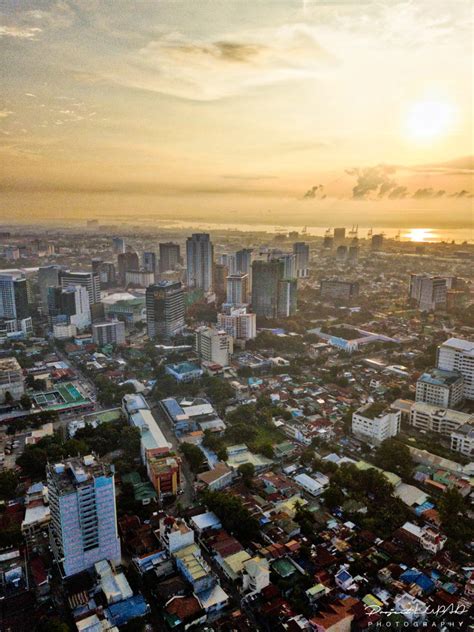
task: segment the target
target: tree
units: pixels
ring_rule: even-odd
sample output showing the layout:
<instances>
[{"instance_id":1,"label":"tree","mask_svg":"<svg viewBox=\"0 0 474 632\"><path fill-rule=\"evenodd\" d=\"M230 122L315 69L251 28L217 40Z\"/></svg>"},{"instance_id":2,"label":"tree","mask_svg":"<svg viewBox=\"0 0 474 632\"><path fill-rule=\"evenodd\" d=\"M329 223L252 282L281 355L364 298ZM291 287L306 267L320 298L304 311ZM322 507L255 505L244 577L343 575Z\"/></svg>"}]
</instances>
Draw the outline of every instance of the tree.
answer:
<instances>
[{"instance_id":1,"label":"tree","mask_svg":"<svg viewBox=\"0 0 474 632\"><path fill-rule=\"evenodd\" d=\"M456 488L450 488L445 491L440 499L438 506L439 513L443 529L448 539L447 545L450 550L458 555L474 538L474 524L468 513L468 505L463 497Z\"/></svg>"},{"instance_id":2,"label":"tree","mask_svg":"<svg viewBox=\"0 0 474 632\"><path fill-rule=\"evenodd\" d=\"M394 472L403 478L407 478L410 476L414 466L409 449L406 445L394 438L391 438L384 441L377 450L375 456L375 463L380 467L388 471Z\"/></svg>"},{"instance_id":3,"label":"tree","mask_svg":"<svg viewBox=\"0 0 474 632\"><path fill-rule=\"evenodd\" d=\"M274 456L274 450L270 442L265 442L263 443L262 443L258 446L257 451L264 456L269 459L272 459Z\"/></svg>"},{"instance_id":4,"label":"tree","mask_svg":"<svg viewBox=\"0 0 474 632\"><path fill-rule=\"evenodd\" d=\"M224 492L207 490L202 495L204 503L218 516L224 528L231 533L235 534L236 537L243 542L249 542L257 536L259 531L259 524L257 519L251 515L249 511L244 506L240 498Z\"/></svg>"},{"instance_id":5,"label":"tree","mask_svg":"<svg viewBox=\"0 0 474 632\"><path fill-rule=\"evenodd\" d=\"M14 402L14 399L10 391L6 391L4 396L4 400L5 404L10 405Z\"/></svg>"},{"instance_id":6,"label":"tree","mask_svg":"<svg viewBox=\"0 0 474 632\"><path fill-rule=\"evenodd\" d=\"M206 461L205 455L199 447L191 443L183 442L180 447L180 449L183 454L188 462L191 469L195 474L202 468Z\"/></svg>"},{"instance_id":7,"label":"tree","mask_svg":"<svg viewBox=\"0 0 474 632\"><path fill-rule=\"evenodd\" d=\"M344 495L340 488L334 485L330 485L326 490L323 495L324 501L329 508L332 509L343 504L345 499Z\"/></svg>"},{"instance_id":8,"label":"tree","mask_svg":"<svg viewBox=\"0 0 474 632\"><path fill-rule=\"evenodd\" d=\"M21 396L20 401L20 403L23 409L27 410L31 409L32 405L32 402L29 396L25 393Z\"/></svg>"},{"instance_id":9,"label":"tree","mask_svg":"<svg viewBox=\"0 0 474 632\"><path fill-rule=\"evenodd\" d=\"M252 480L255 475L255 468L253 464L249 462L250 463L244 463L239 466L238 471L242 477L244 484L249 488Z\"/></svg>"},{"instance_id":10,"label":"tree","mask_svg":"<svg viewBox=\"0 0 474 632\"><path fill-rule=\"evenodd\" d=\"M12 499L15 495L16 489L18 485L18 477L13 470L5 470L0 473L0 499L5 500Z\"/></svg>"}]
</instances>

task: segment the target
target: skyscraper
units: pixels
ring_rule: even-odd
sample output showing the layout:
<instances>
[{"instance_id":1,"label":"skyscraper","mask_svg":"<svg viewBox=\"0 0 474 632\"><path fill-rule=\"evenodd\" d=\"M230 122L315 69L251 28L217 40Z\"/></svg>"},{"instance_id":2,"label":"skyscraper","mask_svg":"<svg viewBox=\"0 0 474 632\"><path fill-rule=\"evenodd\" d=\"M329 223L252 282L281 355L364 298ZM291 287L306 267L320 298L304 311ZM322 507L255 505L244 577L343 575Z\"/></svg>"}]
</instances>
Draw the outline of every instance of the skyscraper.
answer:
<instances>
[{"instance_id":1,"label":"skyscraper","mask_svg":"<svg viewBox=\"0 0 474 632\"><path fill-rule=\"evenodd\" d=\"M424 274L412 274L410 277L410 283L409 290L410 298L416 300L418 307L421 311L434 311L437 309L445 309L447 301L447 291L449 280L444 277L429 276Z\"/></svg>"},{"instance_id":2,"label":"skyscraper","mask_svg":"<svg viewBox=\"0 0 474 632\"><path fill-rule=\"evenodd\" d=\"M144 252L142 258L144 272L150 272L155 273L156 271L156 254L153 252Z\"/></svg>"},{"instance_id":3,"label":"skyscraper","mask_svg":"<svg viewBox=\"0 0 474 632\"><path fill-rule=\"evenodd\" d=\"M284 263L279 260L272 260L270 261L254 261L252 264L252 276L253 280L252 289L252 302L253 310L258 316L268 318L276 318L278 313L278 305L279 283L284 277Z\"/></svg>"},{"instance_id":4,"label":"skyscraper","mask_svg":"<svg viewBox=\"0 0 474 632\"><path fill-rule=\"evenodd\" d=\"M63 288L76 285L80 285L86 288L88 292L90 306L100 302L101 295L100 292L100 279L98 273L90 272L73 272L69 271L65 272L61 271L60 276L60 283Z\"/></svg>"},{"instance_id":5,"label":"skyscraper","mask_svg":"<svg viewBox=\"0 0 474 632\"><path fill-rule=\"evenodd\" d=\"M164 281L151 285L146 290L146 314L148 337L153 338L160 336L167 338L171 337L179 333L184 327L185 306L184 299L184 291L180 282L173 282Z\"/></svg>"},{"instance_id":6,"label":"skyscraper","mask_svg":"<svg viewBox=\"0 0 474 632\"><path fill-rule=\"evenodd\" d=\"M73 457L59 463L47 465L46 471L51 518L50 529L51 546L57 563L61 566L63 575L67 577L88 569L98 562L105 559L118 564L121 558L120 541L118 536L115 497L114 468L90 455L83 457Z\"/></svg>"},{"instance_id":7,"label":"skyscraper","mask_svg":"<svg viewBox=\"0 0 474 632\"><path fill-rule=\"evenodd\" d=\"M293 252L296 258L296 274L297 278L305 278L309 276L309 247L306 243L302 242L295 242L293 245Z\"/></svg>"},{"instance_id":8,"label":"skyscraper","mask_svg":"<svg viewBox=\"0 0 474 632\"><path fill-rule=\"evenodd\" d=\"M196 233L187 239L186 243L187 265L187 283L188 287L201 289L206 292L212 289L213 275L213 246L208 233Z\"/></svg>"},{"instance_id":9,"label":"skyscraper","mask_svg":"<svg viewBox=\"0 0 474 632\"><path fill-rule=\"evenodd\" d=\"M252 249L246 248L240 250L235 253L235 259L236 271L250 275L252 266Z\"/></svg>"},{"instance_id":10,"label":"skyscraper","mask_svg":"<svg viewBox=\"0 0 474 632\"><path fill-rule=\"evenodd\" d=\"M55 265L51 265L49 266L44 266L39 268L38 273L38 282L40 297L40 303L43 309L46 310L48 302L48 288L60 285L59 276L61 268Z\"/></svg>"},{"instance_id":11,"label":"skyscraper","mask_svg":"<svg viewBox=\"0 0 474 632\"><path fill-rule=\"evenodd\" d=\"M164 243L159 243L159 272L173 271L181 264L180 245L172 242L168 242Z\"/></svg>"},{"instance_id":12,"label":"skyscraper","mask_svg":"<svg viewBox=\"0 0 474 632\"><path fill-rule=\"evenodd\" d=\"M227 295L226 302L235 305L240 305L248 303L248 275L244 273L237 273L227 276Z\"/></svg>"},{"instance_id":13,"label":"skyscraper","mask_svg":"<svg viewBox=\"0 0 474 632\"><path fill-rule=\"evenodd\" d=\"M28 296L27 280L24 278L16 278L10 275L0 275L0 318L9 319L15 319L22 320L28 318L30 315Z\"/></svg>"},{"instance_id":14,"label":"skyscraper","mask_svg":"<svg viewBox=\"0 0 474 632\"><path fill-rule=\"evenodd\" d=\"M118 237L114 237L112 240L112 245L114 254L120 254L125 252L125 242L123 238Z\"/></svg>"},{"instance_id":15,"label":"skyscraper","mask_svg":"<svg viewBox=\"0 0 474 632\"><path fill-rule=\"evenodd\" d=\"M233 338L224 331L210 327L202 326L197 329L195 333L195 350L201 360L207 362L216 363L224 367L229 365L230 356L233 351Z\"/></svg>"},{"instance_id":16,"label":"skyscraper","mask_svg":"<svg viewBox=\"0 0 474 632\"><path fill-rule=\"evenodd\" d=\"M123 253L118 254L117 258L117 262L119 279L122 284L125 284L126 280L126 272L139 271L140 267L139 262L139 258L137 253L132 251L128 251Z\"/></svg>"},{"instance_id":17,"label":"skyscraper","mask_svg":"<svg viewBox=\"0 0 474 632\"><path fill-rule=\"evenodd\" d=\"M297 279L280 279L278 286L278 296L277 317L284 318L294 315L297 309Z\"/></svg>"},{"instance_id":18,"label":"skyscraper","mask_svg":"<svg viewBox=\"0 0 474 632\"><path fill-rule=\"evenodd\" d=\"M213 269L213 288L216 294L216 299L219 304L223 302L226 298L227 288L227 281L228 271L227 267L223 264L215 263Z\"/></svg>"}]
</instances>

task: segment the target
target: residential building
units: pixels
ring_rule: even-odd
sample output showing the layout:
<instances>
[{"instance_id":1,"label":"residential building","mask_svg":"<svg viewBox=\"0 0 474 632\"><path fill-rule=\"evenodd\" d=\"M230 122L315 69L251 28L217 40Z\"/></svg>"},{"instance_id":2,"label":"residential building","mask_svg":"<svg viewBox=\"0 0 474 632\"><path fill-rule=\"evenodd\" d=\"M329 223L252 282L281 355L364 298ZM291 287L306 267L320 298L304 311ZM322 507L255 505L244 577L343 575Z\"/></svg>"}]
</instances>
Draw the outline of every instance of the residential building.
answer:
<instances>
[{"instance_id":1,"label":"residential building","mask_svg":"<svg viewBox=\"0 0 474 632\"><path fill-rule=\"evenodd\" d=\"M193 381L202 377L203 371L200 366L190 362L182 362L178 363L169 364L165 365L165 370L166 374L171 375L177 382L181 382L185 383Z\"/></svg>"},{"instance_id":2,"label":"residential building","mask_svg":"<svg viewBox=\"0 0 474 632\"><path fill-rule=\"evenodd\" d=\"M421 375L416 384L416 401L431 404L445 408L454 408L463 402L464 396L464 380L460 373L456 372L433 368Z\"/></svg>"},{"instance_id":3,"label":"residential building","mask_svg":"<svg viewBox=\"0 0 474 632\"><path fill-rule=\"evenodd\" d=\"M367 404L353 413L352 418L352 431L354 435L362 440L375 445L378 445L387 439L395 436L400 432L401 414L399 410L386 409L386 405L374 404Z\"/></svg>"},{"instance_id":4,"label":"residential building","mask_svg":"<svg viewBox=\"0 0 474 632\"><path fill-rule=\"evenodd\" d=\"M295 242L293 245L293 252L296 258L296 274L297 278L307 278L309 275L309 258L310 254L309 247L306 243L302 242Z\"/></svg>"},{"instance_id":5,"label":"residential building","mask_svg":"<svg viewBox=\"0 0 474 632\"><path fill-rule=\"evenodd\" d=\"M474 457L474 416L473 414L471 421L462 425L452 432L451 433L451 450L458 452L469 458Z\"/></svg>"},{"instance_id":6,"label":"residential building","mask_svg":"<svg viewBox=\"0 0 474 632\"><path fill-rule=\"evenodd\" d=\"M267 559L257 556L248 560L243 563L242 586L242 590L251 594L257 594L259 593L270 584L270 567Z\"/></svg>"},{"instance_id":7,"label":"residential building","mask_svg":"<svg viewBox=\"0 0 474 632\"><path fill-rule=\"evenodd\" d=\"M153 456L147 458L147 472L150 480L157 493L160 500L164 497L177 495L181 485L181 461L177 456L171 455Z\"/></svg>"},{"instance_id":8,"label":"residential building","mask_svg":"<svg viewBox=\"0 0 474 632\"><path fill-rule=\"evenodd\" d=\"M184 291L180 282L164 281L148 286L146 292L146 310L147 330L149 338L154 338L158 336L169 338L174 336L183 330L185 323L184 317L185 313Z\"/></svg>"},{"instance_id":9,"label":"residential building","mask_svg":"<svg viewBox=\"0 0 474 632\"><path fill-rule=\"evenodd\" d=\"M96 323L92 325L92 332L94 343L99 346L103 346L108 344L119 345L125 344L125 323L116 319L100 323Z\"/></svg>"},{"instance_id":10,"label":"residential building","mask_svg":"<svg viewBox=\"0 0 474 632\"><path fill-rule=\"evenodd\" d=\"M194 530L189 527L184 520L168 515L160 519L159 526L159 532L161 541L168 551L171 554L179 550L194 544Z\"/></svg>"},{"instance_id":11,"label":"residential building","mask_svg":"<svg viewBox=\"0 0 474 632\"><path fill-rule=\"evenodd\" d=\"M321 297L336 300L343 300L348 301L357 298L359 294L359 283L355 281L347 281L336 279L323 279L321 282Z\"/></svg>"},{"instance_id":12,"label":"residential building","mask_svg":"<svg viewBox=\"0 0 474 632\"><path fill-rule=\"evenodd\" d=\"M207 489L212 491L216 491L224 488L231 484L234 478L234 471L223 462L217 462L212 470L197 474L198 486L203 489Z\"/></svg>"},{"instance_id":13,"label":"residential building","mask_svg":"<svg viewBox=\"0 0 474 632\"><path fill-rule=\"evenodd\" d=\"M248 303L249 298L248 279L248 274L244 273L235 273L227 276L227 294L226 303L234 305L240 305Z\"/></svg>"},{"instance_id":14,"label":"residential building","mask_svg":"<svg viewBox=\"0 0 474 632\"><path fill-rule=\"evenodd\" d=\"M449 436L452 431L456 430L461 426L467 423L474 423L474 414L470 414L457 411L422 402L415 402L411 408L410 413L410 425L420 430L433 432Z\"/></svg>"},{"instance_id":15,"label":"residential building","mask_svg":"<svg viewBox=\"0 0 474 632\"><path fill-rule=\"evenodd\" d=\"M67 577L88 569L101 560L108 560L116 564L120 563L121 556L116 514L114 467L101 461L91 455L83 457L73 457L57 464L47 463L46 471L51 517L50 535L53 553L63 575Z\"/></svg>"},{"instance_id":16,"label":"residential building","mask_svg":"<svg viewBox=\"0 0 474 632\"><path fill-rule=\"evenodd\" d=\"M467 340L455 338L451 338L438 347L437 362L437 367L440 369L459 372L462 376L464 380L464 399L474 400L474 342Z\"/></svg>"},{"instance_id":17,"label":"residential building","mask_svg":"<svg viewBox=\"0 0 474 632\"><path fill-rule=\"evenodd\" d=\"M178 244L171 242L164 243L159 243L159 270L161 273L176 270L178 266L182 264L182 261L180 253L180 247Z\"/></svg>"},{"instance_id":18,"label":"residential building","mask_svg":"<svg viewBox=\"0 0 474 632\"><path fill-rule=\"evenodd\" d=\"M98 273L88 272L76 272L66 271L68 272L60 271L60 283L62 288L66 288L70 286L82 286L87 289L90 306L100 302L101 294L100 278Z\"/></svg>"},{"instance_id":19,"label":"residential building","mask_svg":"<svg viewBox=\"0 0 474 632\"><path fill-rule=\"evenodd\" d=\"M256 314L247 312L247 308L243 307L231 309L230 314L225 314L219 313L217 316L217 326L235 339L233 340L249 340L256 337Z\"/></svg>"},{"instance_id":20,"label":"residential building","mask_svg":"<svg viewBox=\"0 0 474 632\"><path fill-rule=\"evenodd\" d=\"M190 288L197 288L207 292L212 290L213 276L213 266L214 260L213 245L210 239L210 235L206 233L196 233L187 239L186 244L187 268L187 286Z\"/></svg>"},{"instance_id":21,"label":"residential building","mask_svg":"<svg viewBox=\"0 0 474 632\"><path fill-rule=\"evenodd\" d=\"M13 357L9 357L5 358L0 358L0 401L1 403L5 402L6 393L9 393L14 400L19 400L24 393L24 384L23 373L17 359Z\"/></svg>"},{"instance_id":22,"label":"residential building","mask_svg":"<svg viewBox=\"0 0 474 632\"><path fill-rule=\"evenodd\" d=\"M195 333L195 350L201 360L204 361L218 364L224 367L228 366L233 349L233 339L224 331L209 327L203 326L197 329Z\"/></svg>"}]
</instances>

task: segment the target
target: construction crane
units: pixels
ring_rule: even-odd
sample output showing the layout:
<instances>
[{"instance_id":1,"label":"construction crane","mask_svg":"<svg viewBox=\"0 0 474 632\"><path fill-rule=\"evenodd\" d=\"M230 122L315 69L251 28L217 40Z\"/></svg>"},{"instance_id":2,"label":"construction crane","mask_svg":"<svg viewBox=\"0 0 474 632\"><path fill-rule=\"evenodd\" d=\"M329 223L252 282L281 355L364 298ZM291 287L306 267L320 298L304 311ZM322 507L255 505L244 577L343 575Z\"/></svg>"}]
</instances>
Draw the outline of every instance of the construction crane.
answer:
<instances>
[{"instance_id":1,"label":"construction crane","mask_svg":"<svg viewBox=\"0 0 474 632\"><path fill-rule=\"evenodd\" d=\"M371 228L370 228L367 234L367 237L371 237L373 233L373 229Z\"/></svg>"},{"instance_id":2,"label":"construction crane","mask_svg":"<svg viewBox=\"0 0 474 632\"><path fill-rule=\"evenodd\" d=\"M304 226L302 230L302 234L306 235L307 233L307 226Z\"/></svg>"},{"instance_id":3,"label":"construction crane","mask_svg":"<svg viewBox=\"0 0 474 632\"><path fill-rule=\"evenodd\" d=\"M394 238L394 240L399 241L400 241L401 237L401 233L400 228Z\"/></svg>"},{"instance_id":4,"label":"construction crane","mask_svg":"<svg viewBox=\"0 0 474 632\"><path fill-rule=\"evenodd\" d=\"M350 237L354 237L357 238L358 236L358 225L352 225L352 227L348 234Z\"/></svg>"},{"instance_id":5,"label":"construction crane","mask_svg":"<svg viewBox=\"0 0 474 632\"><path fill-rule=\"evenodd\" d=\"M332 236L332 228L327 228L325 232L325 236L327 237Z\"/></svg>"}]
</instances>

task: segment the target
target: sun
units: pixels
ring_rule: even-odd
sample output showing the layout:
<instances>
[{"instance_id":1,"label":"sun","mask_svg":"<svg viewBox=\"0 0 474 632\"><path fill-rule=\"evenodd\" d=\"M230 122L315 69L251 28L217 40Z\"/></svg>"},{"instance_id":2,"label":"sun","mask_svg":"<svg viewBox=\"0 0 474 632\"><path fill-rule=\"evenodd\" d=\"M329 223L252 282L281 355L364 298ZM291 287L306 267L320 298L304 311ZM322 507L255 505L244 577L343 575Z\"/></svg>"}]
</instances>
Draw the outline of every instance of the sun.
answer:
<instances>
[{"instance_id":1,"label":"sun","mask_svg":"<svg viewBox=\"0 0 474 632\"><path fill-rule=\"evenodd\" d=\"M428 242L436 238L431 229L417 228L412 228L404 237L413 242Z\"/></svg>"},{"instance_id":2,"label":"sun","mask_svg":"<svg viewBox=\"0 0 474 632\"><path fill-rule=\"evenodd\" d=\"M444 136L449 132L453 125L456 111L454 106L448 102L433 100L428 100L415 103L409 110L406 121L406 130L410 137L419 140L432 140Z\"/></svg>"}]
</instances>

